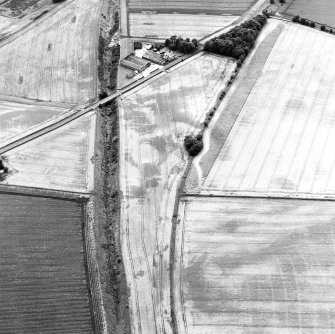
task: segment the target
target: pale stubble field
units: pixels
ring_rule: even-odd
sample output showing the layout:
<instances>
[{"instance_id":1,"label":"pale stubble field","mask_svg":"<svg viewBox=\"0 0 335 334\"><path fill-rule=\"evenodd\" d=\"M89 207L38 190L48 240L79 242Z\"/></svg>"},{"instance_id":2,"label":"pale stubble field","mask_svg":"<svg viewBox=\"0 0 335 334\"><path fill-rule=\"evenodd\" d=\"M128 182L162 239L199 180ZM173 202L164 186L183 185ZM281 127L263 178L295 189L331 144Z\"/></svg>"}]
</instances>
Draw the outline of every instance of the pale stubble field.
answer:
<instances>
[{"instance_id":1,"label":"pale stubble field","mask_svg":"<svg viewBox=\"0 0 335 334\"><path fill-rule=\"evenodd\" d=\"M335 296L332 292L335 288L334 271L334 257L335 253L334 230L335 207L333 201L321 201L255 198L228 198L189 197L182 200L179 212L180 222L177 226L175 286L176 313L178 320L178 333L208 334L273 333L331 333L334 329Z\"/></svg>"},{"instance_id":2,"label":"pale stubble field","mask_svg":"<svg viewBox=\"0 0 335 334\"><path fill-rule=\"evenodd\" d=\"M290 193L329 195L335 192L335 155L332 145L335 136L334 127L335 120L333 111L335 67L331 64L331 56L335 47L335 40L331 35L288 23L278 39L261 71L251 75L257 75L257 80L246 97L235 123L226 141L219 143L222 147L214 163L211 159L201 160L199 164L202 176L200 185L205 192L256 192L285 194ZM223 114L235 102L232 97L226 104ZM236 88L237 92L243 90L244 82L240 82ZM213 133L221 131L219 122L214 128ZM261 50L256 50L255 59Z\"/></svg>"},{"instance_id":3,"label":"pale stubble field","mask_svg":"<svg viewBox=\"0 0 335 334\"><path fill-rule=\"evenodd\" d=\"M130 298L130 305L133 333L171 333L170 304L169 258L171 231L171 221L178 182L186 163L186 158L183 148L183 136L199 127L199 123L214 102L218 93L225 85L235 67L235 62L211 55L200 55L195 59L179 66L171 72L122 97L119 103L120 109L120 185L123 196L121 203L121 239Z\"/></svg>"},{"instance_id":4,"label":"pale stubble field","mask_svg":"<svg viewBox=\"0 0 335 334\"><path fill-rule=\"evenodd\" d=\"M75 0L70 2L59 11L52 15L47 14L18 36L5 40L0 46L0 70L2 74L0 78L0 94L19 96L34 99L74 103L84 103L95 98L97 94L97 52L100 0L79 1Z\"/></svg>"}]
</instances>

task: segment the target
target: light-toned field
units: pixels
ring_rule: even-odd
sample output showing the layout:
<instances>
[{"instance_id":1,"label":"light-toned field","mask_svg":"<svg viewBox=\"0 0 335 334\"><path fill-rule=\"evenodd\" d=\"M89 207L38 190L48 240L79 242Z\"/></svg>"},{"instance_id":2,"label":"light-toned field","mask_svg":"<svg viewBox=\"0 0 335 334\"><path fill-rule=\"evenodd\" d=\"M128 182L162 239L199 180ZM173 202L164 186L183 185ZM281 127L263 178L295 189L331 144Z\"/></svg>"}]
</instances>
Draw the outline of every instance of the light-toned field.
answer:
<instances>
[{"instance_id":1,"label":"light-toned field","mask_svg":"<svg viewBox=\"0 0 335 334\"><path fill-rule=\"evenodd\" d=\"M307 1L303 0L293 0L292 2L286 11L287 14L294 15L299 15L302 17L313 20L317 22L327 24L335 27L335 19L334 15L335 9L335 2L331 0L311 0Z\"/></svg>"},{"instance_id":2,"label":"light-toned field","mask_svg":"<svg viewBox=\"0 0 335 334\"><path fill-rule=\"evenodd\" d=\"M171 232L171 222L177 185L186 161L183 150L183 139L185 134L193 132L212 104L218 93L225 85L235 64L223 58L209 55L200 55L193 60L183 63L171 72L156 79L123 97L119 102L120 110L120 186L123 196L121 204L121 236L123 256L129 288L131 320L134 334L171 333L169 271L169 251Z\"/></svg>"},{"instance_id":3,"label":"light-toned field","mask_svg":"<svg viewBox=\"0 0 335 334\"><path fill-rule=\"evenodd\" d=\"M46 122L56 118L65 113L69 109L47 105L26 104L0 100L0 147L24 134L27 130L32 130L42 125Z\"/></svg>"},{"instance_id":4,"label":"light-toned field","mask_svg":"<svg viewBox=\"0 0 335 334\"><path fill-rule=\"evenodd\" d=\"M76 0L68 3L61 10L54 13L45 15L16 38L9 38L0 49L0 93L10 95L20 96L35 99L75 103L84 103L96 97L97 91L97 51L99 19L101 0L90 0L86 1Z\"/></svg>"},{"instance_id":5,"label":"light-toned field","mask_svg":"<svg viewBox=\"0 0 335 334\"><path fill-rule=\"evenodd\" d=\"M278 39L262 71L254 74L258 76L257 81L250 92L229 135L222 148L214 164L210 167L208 176L203 174L203 189L209 191L236 191L313 194L335 194L335 153L332 144L335 139L335 114L332 109L335 102L335 67L331 65L332 55L335 49L335 39L330 35L302 27L287 24ZM226 107L235 103L234 99L227 99ZM212 134L219 133L221 128L215 126ZM243 81L235 90L243 89ZM259 56L256 51L255 59Z\"/></svg>"},{"instance_id":6,"label":"light-toned field","mask_svg":"<svg viewBox=\"0 0 335 334\"><path fill-rule=\"evenodd\" d=\"M186 198L180 207L180 223L177 228L176 267L175 298L178 306L177 311L179 333L202 334L273 333L316 333L320 334L333 333L335 326L335 294L334 259L335 253L334 230L335 209L334 202L320 201L252 199L240 198L204 198Z\"/></svg>"},{"instance_id":7,"label":"light-toned field","mask_svg":"<svg viewBox=\"0 0 335 334\"><path fill-rule=\"evenodd\" d=\"M12 173L7 177L3 184L51 189L80 192L88 192L92 190L93 186L94 142L95 132L95 113L91 112L49 133L31 141L5 153L4 155L9 164Z\"/></svg>"},{"instance_id":8,"label":"light-toned field","mask_svg":"<svg viewBox=\"0 0 335 334\"><path fill-rule=\"evenodd\" d=\"M227 13L235 15L239 15L246 11L256 0L211 0L207 1L199 0L171 0L173 1L157 0L150 1L142 0L131 0L127 3L131 11L143 11L147 10L156 11L164 11L186 13Z\"/></svg>"},{"instance_id":9,"label":"light-toned field","mask_svg":"<svg viewBox=\"0 0 335 334\"><path fill-rule=\"evenodd\" d=\"M0 310L0 334L22 334L30 333L43 334L47 333L72 334L92 334L93 330L89 301L84 262L82 230L83 208L79 203L55 199L27 196L0 194L0 293L1 297Z\"/></svg>"},{"instance_id":10,"label":"light-toned field","mask_svg":"<svg viewBox=\"0 0 335 334\"><path fill-rule=\"evenodd\" d=\"M229 25L237 19L237 16L226 16L197 14L199 15L191 14L168 14L146 13L130 13L129 16L130 37L152 37L160 39L165 39L174 35L181 35L185 37L200 39L217 31Z\"/></svg>"}]
</instances>

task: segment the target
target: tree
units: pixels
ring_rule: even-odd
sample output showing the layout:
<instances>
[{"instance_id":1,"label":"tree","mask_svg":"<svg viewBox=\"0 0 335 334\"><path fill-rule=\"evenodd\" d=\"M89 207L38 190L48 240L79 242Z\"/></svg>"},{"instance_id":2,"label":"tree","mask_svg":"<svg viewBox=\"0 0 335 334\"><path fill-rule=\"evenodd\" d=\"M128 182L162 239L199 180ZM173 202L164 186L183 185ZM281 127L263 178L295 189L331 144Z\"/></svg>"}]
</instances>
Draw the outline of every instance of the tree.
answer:
<instances>
[{"instance_id":1,"label":"tree","mask_svg":"<svg viewBox=\"0 0 335 334\"><path fill-rule=\"evenodd\" d=\"M325 25L321 25L320 29L321 31L325 31L326 30L326 26Z\"/></svg>"},{"instance_id":2,"label":"tree","mask_svg":"<svg viewBox=\"0 0 335 334\"><path fill-rule=\"evenodd\" d=\"M245 55L244 49L239 46L238 46L234 48L232 52L232 56L237 59L238 59L242 56L246 56Z\"/></svg>"},{"instance_id":3,"label":"tree","mask_svg":"<svg viewBox=\"0 0 335 334\"><path fill-rule=\"evenodd\" d=\"M300 17L301 16L297 15L293 17L292 20L294 22L299 23L300 21Z\"/></svg>"},{"instance_id":4,"label":"tree","mask_svg":"<svg viewBox=\"0 0 335 334\"><path fill-rule=\"evenodd\" d=\"M186 135L184 141L184 145L190 156L194 156L198 155L203 148L203 143L202 136Z\"/></svg>"},{"instance_id":5,"label":"tree","mask_svg":"<svg viewBox=\"0 0 335 334\"><path fill-rule=\"evenodd\" d=\"M198 47L198 43L197 39L194 38L193 37L192 42L194 45L196 49Z\"/></svg>"}]
</instances>

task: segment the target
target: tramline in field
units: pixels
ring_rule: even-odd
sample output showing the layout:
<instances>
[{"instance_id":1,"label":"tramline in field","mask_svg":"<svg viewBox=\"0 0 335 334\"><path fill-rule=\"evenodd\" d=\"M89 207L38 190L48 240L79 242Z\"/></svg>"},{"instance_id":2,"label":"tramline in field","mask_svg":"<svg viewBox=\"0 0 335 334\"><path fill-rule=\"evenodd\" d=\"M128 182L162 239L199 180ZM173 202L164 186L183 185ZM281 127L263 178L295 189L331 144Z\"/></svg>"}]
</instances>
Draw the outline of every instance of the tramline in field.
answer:
<instances>
[{"instance_id":1,"label":"tramline in field","mask_svg":"<svg viewBox=\"0 0 335 334\"><path fill-rule=\"evenodd\" d=\"M0 310L0 334L13 333L17 334L30 333L42 334L55 332L61 334L72 333L91 334L93 331L84 261L82 232L83 218L83 209L81 204L72 201L19 195L0 194L0 293L1 297Z\"/></svg>"},{"instance_id":2,"label":"tramline in field","mask_svg":"<svg viewBox=\"0 0 335 334\"><path fill-rule=\"evenodd\" d=\"M221 143L221 149L216 158L200 160L200 168L207 171L202 176L203 190L211 192L219 191L252 192L275 193L333 194L335 190L335 153L332 147L335 134L333 130L335 119L333 109L335 95L334 90L335 68L330 61L335 47L335 39L327 34L308 28L287 24L278 39L261 72L257 68L252 76L257 76L254 86L244 88L245 82L240 82L236 88L237 93L245 91L244 98L239 115L226 141ZM236 102L235 94L227 100L223 114ZM261 46L256 52L255 60L262 51ZM217 126L214 133L219 133L221 124Z\"/></svg>"},{"instance_id":3,"label":"tramline in field","mask_svg":"<svg viewBox=\"0 0 335 334\"><path fill-rule=\"evenodd\" d=\"M175 311L178 318L178 333L206 334L269 333L331 333L335 325L334 318L335 295L329 292L335 289L334 268L334 227L335 209L333 201L320 201L252 198L204 198L186 198L181 203L179 214L180 223L177 227L175 294L177 307Z\"/></svg>"},{"instance_id":4,"label":"tramline in field","mask_svg":"<svg viewBox=\"0 0 335 334\"><path fill-rule=\"evenodd\" d=\"M100 0L81 1L77 0L70 2L61 10L53 14L49 13L40 18L33 26L28 28L16 38L9 37L0 46L0 70L2 74L0 78L0 93L3 94L47 101L55 101L73 103L84 103L96 98L97 94L97 44L99 29L99 9L101 5Z\"/></svg>"}]
</instances>

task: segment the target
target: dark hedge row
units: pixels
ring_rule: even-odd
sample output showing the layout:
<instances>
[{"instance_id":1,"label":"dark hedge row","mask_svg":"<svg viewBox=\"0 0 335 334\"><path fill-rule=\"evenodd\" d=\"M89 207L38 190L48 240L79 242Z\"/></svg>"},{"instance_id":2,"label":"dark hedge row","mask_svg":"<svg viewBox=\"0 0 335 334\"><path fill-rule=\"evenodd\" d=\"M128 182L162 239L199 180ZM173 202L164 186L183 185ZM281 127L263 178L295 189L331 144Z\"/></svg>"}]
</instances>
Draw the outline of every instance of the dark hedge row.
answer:
<instances>
[{"instance_id":1,"label":"dark hedge row","mask_svg":"<svg viewBox=\"0 0 335 334\"><path fill-rule=\"evenodd\" d=\"M293 22L302 24L303 25L308 26L314 28L316 27L316 23L308 19L303 18L298 15L297 15L292 18L292 20ZM326 25L320 25L320 30L331 34L335 34L335 30L332 29L327 27Z\"/></svg>"},{"instance_id":2,"label":"dark hedge row","mask_svg":"<svg viewBox=\"0 0 335 334\"><path fill-rule=\"evenodd\" d=\"M182 37L174 35L175 36L171 36L168 40L167 38L164 45L173 51L178 51L184 53L191 53L195 51L195 50L198 46L198 42L195 38L191 40L189 38L183 39Z\"/></svg>"},{"instance_id":3,"label":"dark hedge row","mask_svg":"<svg viewBox=\"0 0 335 334\"><path fill-rule=\"evenodd\" d=\"M239 60L238 65L240 66L254 45L257 38L260 32L267 21L267 16L263 15L258 15L252 19L244 22L240 25L235 27L228 32L221 35L210 40L205 43L204 48L205 51L213 52L218 54L235 58Z\"/></svg>"}]
</instances>

